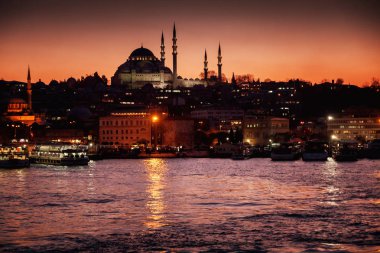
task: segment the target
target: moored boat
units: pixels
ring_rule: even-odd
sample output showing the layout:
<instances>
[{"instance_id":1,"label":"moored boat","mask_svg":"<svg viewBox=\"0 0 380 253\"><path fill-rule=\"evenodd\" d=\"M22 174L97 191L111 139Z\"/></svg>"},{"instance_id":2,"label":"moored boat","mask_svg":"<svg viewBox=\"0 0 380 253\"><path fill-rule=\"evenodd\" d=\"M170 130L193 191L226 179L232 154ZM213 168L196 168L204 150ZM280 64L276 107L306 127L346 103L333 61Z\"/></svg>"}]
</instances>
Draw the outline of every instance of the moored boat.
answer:
<instances>
[{"instance_id":1,"label":"moored boat","mask_svg":"<svg viewBox=\"0 0 380 253\"><path fill-rule=\"evenodd\" d=\"M287 161L296 160L300 158L300 150L298 146L296 144L292 143L273 143L272 145L271 158L273 161Z\"/></svg>"},{"instance_id":2,"label":"moored boat","mask_svg":"<svg viewBox=\"0 0 380 253\"><path fill-rule=\"evenodd\" d=\"M302 159L305 161L326 161L328 158L328 146L326 142L325 142L313 140L311 141L307 141L305 144L302 154Z\"/></svg>"},{"instance_id":3,"label":"moored boat","mask_svg":"<svg viewBox=\"0 0 380 253\"><path fill-rule=\"evenodd\" d=\"M219 158L231 158L234 153L239 151L240 149L241 148L237 145L228 143L224 143L222 144L213 146L210 151L210 157Z\"/></svg>"},{"instance_id":4,"label":"moored boat","mask_svg":"<svg viewBox=\"0 0 380 253\"><path fill-rule=\"evenodd\" d=\"M30 162L32 163L53 165L70 166L83 165L87 165L89 161L87 154L87 146L80 145L62 144L48 144L46 145L36 145L32 151L30 155Z\"/></svg>"},{"instance_id":5,"label":"moored boat","mask_svg":"<svg viewBox=\"0 0 380 253\"><path fill-rule=\"evenodd\" d=\"M337 161L357 161L358 159L358 144L356 141L346 140L341 140L336 142L333 146L332 153L332 157Z\"/></svg>"},{"instance_id":6,"label":"moored boat","mask_svg":"<svg viewBox=\"0 0 380 253\"><path fill-rule=\"evenodd\" d=\"M0 146L0 168L22 168L29 167L30 164L29 159L28 152L26 147L18 146Z\"/></svg>"},{"instance_id":7,"label":"moored boat","mask_svg":"<svg viewBox=\"0 0 380 253\"><path fill-rule=\"evenodd\" d=\"M365 151L365 156L369 159L380 159L380 139L375 139L368 143L367 149L366 147Z\"/></svg>"}]
</instances>

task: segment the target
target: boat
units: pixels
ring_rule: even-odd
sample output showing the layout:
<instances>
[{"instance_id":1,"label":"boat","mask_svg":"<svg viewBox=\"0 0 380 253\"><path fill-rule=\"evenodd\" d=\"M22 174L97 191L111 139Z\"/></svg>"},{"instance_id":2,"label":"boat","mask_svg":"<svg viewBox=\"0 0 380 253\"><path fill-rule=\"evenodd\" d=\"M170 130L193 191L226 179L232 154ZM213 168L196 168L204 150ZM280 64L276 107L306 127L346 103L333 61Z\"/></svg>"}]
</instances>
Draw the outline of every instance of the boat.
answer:
<instances>
[{"instance_id":1,"label":"boat","mask_svg":"<svg viewBox=\"0 0 380 253\"><path fill-rule=\"evenodd\" d=\"M240 149L234 152L231 157L232 160L243 160L250 159L251 157L251 150L249 146L241 146Z\"/></svg>"},{"instance_id":2,"label":"boat","mask_svg":"<svg viewBox=\"0 0 380 253\"><path fill-rule=\"evenodd\" d=\"M326 142L318 141L316 140L306 141L302 154L302 159L305 161L326 161L328 158L328 146Z\"/></svg>"},{"instance_id":3,"label":"boat","mask_svg":"<svg viewBox=\"0 0 380 253\"><path fill-rule=\"evenodd\" d=\"M271 158L274 161L287 161L296 160L300 158L300 150L299 146L294 143L273 143L272 145Z\"/></svg>"},{"instance_id":4,"label":"boat","mask_svg":"<svg viewBox=\"0 0 380 253\"><path fill-rule=\"evenodd\" d=\"M367 157L369 159L380 159L380 139L375 139L371 141L368 144L367 148L365 150L365 157Z\"/></svg>"},{"instance_id":5,"label":"boat","mask_svg":"<svg viewBox=\"0 0 380 253\"><path fill-rule=\"evenodd\" d=\"M332 151L332 157L337 161L357 161L358 159L358 144L356 141L348 140L341 140L336 142L333 146Z\"/></svg>"},{"instance_id":6,"label":"boat","mask_svg":"<svg viewBox=\"0 0 380 253\"><path fill-rule=\"evenodd\" d=\"M234 153L239 151L240 149L241 148L237 145L228 143L224 143L222 144L213 146L210 150L210 157L215 158L231 158Z\"/></svg>"},{"instance_id":7,"label":"boat","mask_svg":"<svg viewBox=\"0 0 380 253\"><path fill-rule=\"evenodd\" d=\"M270 158L271 156L271 146L269 145L265 146L254 146L250 148L250 157L253 158Z\"/></svg>"},{"instance_id":8,"label":"boat","mask_svg":"<svg viewBox=\"0 0 380 253\"><path fill-rule=\"evenodd\" d=\"M27 147L25 146L0 146L0 168L25 168L30 166L30 164Z\"/></svg>"},{"instance_id":9,"label":"boat","mask_svg":"<svg viewBox=\"0 0 380 253\"><path fill-rule=\"evenodd\" d=\"M30 162L33 163L40 164L57 165L66 166L87 165L89 161L87 154L87 146L82 145L62 144L47 144L45 145L36 145L32 151L30 155Z\"/></svg>"}]
</instances>

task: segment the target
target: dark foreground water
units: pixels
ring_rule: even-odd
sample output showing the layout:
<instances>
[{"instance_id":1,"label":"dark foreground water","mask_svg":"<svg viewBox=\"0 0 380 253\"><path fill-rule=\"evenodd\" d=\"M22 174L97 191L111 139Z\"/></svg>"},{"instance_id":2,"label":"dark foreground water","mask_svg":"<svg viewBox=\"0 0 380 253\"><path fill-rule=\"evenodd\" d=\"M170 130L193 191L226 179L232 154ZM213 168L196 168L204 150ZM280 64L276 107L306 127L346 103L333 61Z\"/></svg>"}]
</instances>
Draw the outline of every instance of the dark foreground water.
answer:
<instances>
[{"instance_id":1,"label":"dark foreground water","mask_svg":"<svg viewBox=\"0 0 380 253\"><path fill-rule=\"evenodd\" d=\"M380 161L363 160L355 163L337 163L333 161L313 163L297 162L272 162L268 159L255 159L240 161L224 159L150 159L146 160L107 160L92 162L87 166L73 168L46 166L34 166L28 169L10 170L0 170L0 251L8 252L75 251L99 252L146 251L243 251L247 250L261 252L380 252Z\"/></svg>"}]
</instances>

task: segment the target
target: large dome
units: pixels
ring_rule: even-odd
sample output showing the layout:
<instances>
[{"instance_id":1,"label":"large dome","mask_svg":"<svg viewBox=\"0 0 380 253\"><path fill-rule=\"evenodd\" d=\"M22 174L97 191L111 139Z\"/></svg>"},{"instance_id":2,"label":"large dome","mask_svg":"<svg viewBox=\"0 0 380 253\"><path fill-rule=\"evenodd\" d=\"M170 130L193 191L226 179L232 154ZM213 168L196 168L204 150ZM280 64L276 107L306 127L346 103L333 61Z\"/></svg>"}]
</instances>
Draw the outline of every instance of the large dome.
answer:
<instances>
[{"instance_id":1,"label":"large dome","mask_svg":"<svg viewBox=\"0 0 380 253\"><path fill-rule=\"evenodd\" d=\"M145 84L148 83L164 84L163 83L172 79L172 72L169 68L164 65L164 61L162 61L154 55L152 51L143 47L141 47L136 49L131 53L126 62L120 65L112 78L112 84L128 84L135 85L137 83Z\"/></svg>"},{"instance_id":2,"label":"large dome","mask_svg":"<svg viewBox=\"0 0 380 253\"><path fill-rule=\"evenodd\" d=\"M131 58L144 57L150 57L154 59L155 57L154 55L149 49L141 47L142 48L138 48L133 51L130 56L130 60Z\"/></svg>"}]
</instances>

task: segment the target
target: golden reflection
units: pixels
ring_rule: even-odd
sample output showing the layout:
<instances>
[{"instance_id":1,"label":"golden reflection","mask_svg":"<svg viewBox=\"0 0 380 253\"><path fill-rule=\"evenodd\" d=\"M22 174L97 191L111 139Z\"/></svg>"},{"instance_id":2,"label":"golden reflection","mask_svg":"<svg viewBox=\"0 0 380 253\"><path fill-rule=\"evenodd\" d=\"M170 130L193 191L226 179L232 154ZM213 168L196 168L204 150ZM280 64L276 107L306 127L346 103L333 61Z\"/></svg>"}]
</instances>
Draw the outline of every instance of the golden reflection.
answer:
<instances>
[{"instance_id":1,"label":"golden reflection","mask_svg":"<svg viewBox=\"0 0 380 253\"><path fill-rule=\"evenodd\" d=\"M340 188L336 186L336 179L339 175L340 173L338 169L337 170L338 164L338 163L332 159L329 159L325 164L323 168L322 174L324 175L324 180L325 178L326 185L324 188L324 192L327 193L327 198L324 202L328 205L334 206L338 205L337 200L337 198L340 194Z\"/></svg>"},{"instance_id":2,"label":"golden reflection","mask_svg":"<svg viewBox=\"0 0 380 253\"><path fill-rule=\"evenodd\" d=\"M94 177L94 168L92 167L90 167L88 171L88 177L87 190L88 194L95 194L95 190Z\"/></svg>"},{"instance_id":3,"label":"golden reflection","mask_svg":"<svg viewBox=\"0 0 380 253\"><path fill-rule=\"evenodd\" d=\"M148 181L148 185L147 189L148 199L146 206L149 212L147 217L147 221L144 223L147 228L154 229L159 228L165 225L164 220L165 218L164 214L165 208L165 203L163 193L165 187L165 183L164 181L167 170L167 165L165 160L161 159L150 159L144 161L144 165L146 169L147 173Z\"/></svg>"}]
</instances>

